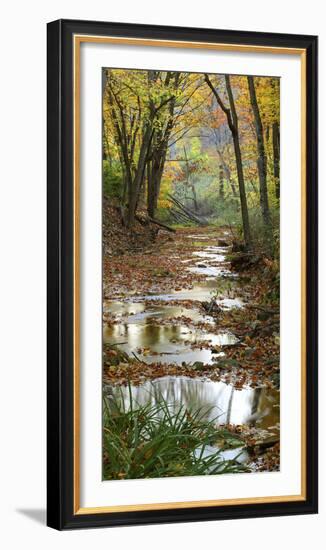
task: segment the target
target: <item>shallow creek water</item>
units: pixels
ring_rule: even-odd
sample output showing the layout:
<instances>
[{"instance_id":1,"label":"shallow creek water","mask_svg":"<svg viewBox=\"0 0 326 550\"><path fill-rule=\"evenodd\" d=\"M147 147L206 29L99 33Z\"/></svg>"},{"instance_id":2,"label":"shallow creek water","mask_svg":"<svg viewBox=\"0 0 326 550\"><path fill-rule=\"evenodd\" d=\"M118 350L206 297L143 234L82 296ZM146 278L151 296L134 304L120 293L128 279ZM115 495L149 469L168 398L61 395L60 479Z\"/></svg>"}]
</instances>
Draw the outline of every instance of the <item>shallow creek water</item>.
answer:
<instances>
[{"instance_id":1,"label":"shallow creek water","mask_svg":"<svg viewBox=\"0 0 326 550\"><path fill-rule=\"evenodd\" d=\"M215 421L217 425L229 423L233 424L253 426L262 430L266 430L271 437L279 432L279 391L265 388L245 388L240 391L234 389L232 385L203 379L195 379L182 376L178 377L166 376L153 381L146 381L142 385L130 387L134 404L144 405L148 403L154 404L159 401L162 397L168 402L171 409L177 411L181 404L189 410L196 411L200 409L204 418ZM107 386L104 391L107 397L111 396L123 401L125 407L128 411L130 402L129 389L123 386L119 387ZM222 456L226 459L236 458L242 462L246 462L249 458L246 452L242 452L239 457L239 448L223 450ZM216 447L208 446L205 450L205 457L216 451Z\"/></svg>"},{"instance_id":2,"label":"shallow creek water","mask_svg":"<svg viewBox=\"0 0 326 550\"><path fill-rule=\"evenodd\" d=\"M115 316L115 324L105 326L103 337L105 343L117 345L131 356L134 352L142 360L147 363L157 362L182 364L182 362L191 362L200 361L206 364L212 364L217 356L221 354L201 346L201 343L208 342L213 346L231 345L237 342L237 338L231 333L226 331L217 334L202 330L195 326L181 323L183 317L193 323L214 323L211 316L203 314L196 306L196 302L202 302L211 300L217 285L217 278L232 275L225 264L226 247L206 246L202 235L199 241L202 245L202 250L193 252L191 258L187 260L185 269L203 276L201 280L188 289L176 290L163 294L149 294L142 296L131 296L122 301L107 301L104 305L104 313L109 313ZM218 297L214 300L223 309L243 306L243 300L239 297ZM194 308L170 305L174 301L194 301ZM196 236L192 234L192 239L196 242ZM204 261L197 260L203 257ZM181 317L179 322L174 321Z\"/></svg>"},{"instance_id":3,"label":"shallow creek water","mask_svg":"<svg viewBox=\"0 0 326 550\"><path fill-rule=\"evenodd\" d=\"M245 388L241 390L235 390L231 384L204 379L170 376L166 376L152 381L146 381L141 385L131 387L133 400L140 405L150 403L155 404L162 397L169 403L172 409L177 410L182 403L190 411L200 409L207 420L216 419L217 424L231 423L236 424L259 425L263 430L274 426L278 421L278 390L263 388ZM129 388L124 386L115 387L107 386L107 394L117 396L124 401L125 407L129 409Z\"/></svg>"},{"instance_id":4,"label":"shallow creek water","mask_svg":"<svg viewBox=\"0 0 326 550\"><path fill-rule=\"evenodd\" d=\"M231 332L225 331L218 333L209 330L209 325L215 326L213 318L204 314L198 306L198 302L210 301L214 295L217 305L224 309L244 307L243 297L237 296L237 279L228 269L225 256L227 252L227 247L208 246L203 235L191 235L192 240L198 241L198 249L194 251L189 259L178 259L185 264L185 269L202 277L193 287L163 294L149 294L142 296L131 296L119 301L110 300L104 303L104 313L108 313L115 318L115 322L104 326L103 338L105 343L116 345L130 355L134 354L146 363L164 363L180 365L197 361L212 365L215 359L223 354L223 346L236 344L237 339ZM133 399L140 404L157 401L163 396L175 409L182 404L189 409L202 410L209 419L215 418L218 424L228 423L249 425L273 432L279 421L279 392L273 389L261 388L244 388L238 391L230 384L197 378L177 377L168 376L151 381L145 381L142 385L132 387ZM218 297L215 293L219 277L227 278L235 290L230 297ZM127 408L129 399L128 388L111 386L105 386L106 395L119 395ZM239 449L224 452L226 459L238 455ZM187 300L187 307L172 302ZM218 346L217 350L207 348L207 342L213 347ZM204 330L195 324L205 323ZM245 452L240 459L247 460ZM189 301L193 301L193 307L189 307Z\"/></svg>"},{"instance_id":5,"label":"shallow creek water","mask_svg":"<svg viewBox=\"0 0 326 550\"><path fill-rule=\"evenodd\" d=\"M128 323L116 324L105 330L105 341L109 343L119 343L119 347L130 355L134 352L146 363L158 362L165 363L175 363L180 364L184 361L188 363L191 362L200 361L206 364L212 364L214 358L222 353L217 353L213 354L211 350L199 347L202 342L209 341L212 345L221 346L234 344L238 339L230 333L212 334L214 333L204 332L199 329L190 328L185 325L151 325L152 320L151 317L146 317L147 323L140 324L132 323ZM146 349L146 352L138 351Z\"/></svg>"}]
</instances>

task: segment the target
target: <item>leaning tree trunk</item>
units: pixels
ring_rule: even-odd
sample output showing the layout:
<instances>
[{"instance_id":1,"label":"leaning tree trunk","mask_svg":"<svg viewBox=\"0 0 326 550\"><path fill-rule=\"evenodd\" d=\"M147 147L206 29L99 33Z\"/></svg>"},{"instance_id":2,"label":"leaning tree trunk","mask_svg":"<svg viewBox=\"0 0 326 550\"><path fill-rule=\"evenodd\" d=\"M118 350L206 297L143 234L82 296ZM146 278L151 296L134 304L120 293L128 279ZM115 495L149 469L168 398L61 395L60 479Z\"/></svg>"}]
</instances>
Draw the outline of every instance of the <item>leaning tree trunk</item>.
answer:
<instances>
[{"instance_id":1,"label":"leaning tree trunk","mask_svg":"<svg viewBox=\"0 0 326 550\"><path fill-rule=\"evenodd\" d=\"M239 189L243 226L245 244L247 248L251 248L251 238L249 220L248 209L246 195L241 152L238 125L238 119L235 107L233 95L229 75L225 75L226 87L230 105L232 119L228 117L229 126L232 133L235 154ZM231 121L231 128L230 126Z\"/></svg>"},{"instance_id":2,"label":"leaning tree trunk","mask_svg":"<svg viewBox=\"0 0 326 550\"><path fill-rule=\"evenodd\" d=\"M205 74L205 80L212 91L218 103L218 104L225 114L227 119L228 125L232 135L235 155L239 189L243 227L244 239L247 249L251 249L251 238L249 220L248 210L243 172L241 151L240 146L238 124L238 120L229 75L225 75L226 88L229 100L230 108L226 107L220 97L219 94L211 82L207 74Z\"/></svg>"},{"instance_id":3,"label":"leaning tree trunk","mask_svg":"<svg viewBox=\"0 0 326 550\"><path fill-rule=\"evenodd\" d=\"M254 78L251 76L247 76L251 104L254 116L254 121L257 143L257 151L258 153L257 162L260 190L260 203L263 220L266 226L271 226L271 220L268 201L267 178L267 163L264 143L263 128L255 89Z\"/></svg>"},{"instance_id":4,"label":"leaning tree trunk","mask_svg":"<svg viewBox=\"0 0 326 550\"><path fill-rule=\"evenodd\" d=\"M240 199L243 225L244 237L245 242L247 249L251 248L251 238L249 220L248 210L243 172L241 151L240 146L238 131L234 136L234 146L236 161Z\"/></svg>"}]
</instances>

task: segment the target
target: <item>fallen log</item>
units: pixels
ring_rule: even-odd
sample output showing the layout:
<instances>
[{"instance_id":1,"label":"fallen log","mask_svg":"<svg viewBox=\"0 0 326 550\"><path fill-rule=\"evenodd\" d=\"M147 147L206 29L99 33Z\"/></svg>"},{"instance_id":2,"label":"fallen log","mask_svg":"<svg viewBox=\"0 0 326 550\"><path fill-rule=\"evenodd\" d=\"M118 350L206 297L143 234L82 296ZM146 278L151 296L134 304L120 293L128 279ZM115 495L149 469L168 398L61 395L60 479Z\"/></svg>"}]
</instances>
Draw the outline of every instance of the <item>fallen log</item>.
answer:
<instances>
[{"instance_id":1,"label":"fallen log","mask_svg":"<svg viewBox=\"0 0 326 550\"><path fill-rule=\"evenodd\" d=\"M185 226L189 224L189 219L186 219L179 217L176 215L170 213L171 217L171 222L172 224L185 225Z\"/></svg>"},{"instance_id":2,"label":"fallen log","mask_svg":"<svg viewBox=\"0 0 326 550\"><path fill-rule=\"evenodd\" d=\"M245 447L248 452L250 453L254 453L258 451L259 453L263 453L263 452L277 444L279 444L280 440L278 436L272 437L271 435L271 437L264 439L266 440L257 441L253 443L249 444Z\"/></svg>"},{"instance_id":3,"label":"fallen log","mask_svg":"<svg viewBox=\"0 0 326 550\"><path fill-rule=\"evenodd\" d=\"M145 218L138 215L135 215L135 219L142 225L147 225L150 223L154 224L170 232L176 233L175 232L177 231L175 229L155 219L150 216L146 217Z\"/></svg>"},{"instance_id":4,"label":"fallen log","mask_svg":"<svg viewBox=\"0 0 326 550\"><path fill-rule=\"evenodd\" d=\"M167 225L162 222L155 219L149 216L149 218L150 222L159 226L170 232L171 232L175 233L176 231L175 229Z\"/></svg>"},{"instance_id":5,"label":"fallen log","mask_svg":"<svg viewBox=\"0 0 326 550\"><path fill-rule=\"evenodd\" d=\"M181 211L191 220L199 224L200 225L207 225L207 220L201 218L189 209L182 204L179 200L172 196L172 195L168 194L168 200L173 203L175 207Z\"/></svg>"},{"instance_id":6,"label":"fallen log","mask_svg":"<svg viewBox=\"0 0 326 550\"><path fill-rule=\"evenodd\" d=\"M182 223L189 222L189 217L184 214L179 210L177 211L172 208L168 210L170 215L174 220L174 221L178 223Z\"/></svg>"},{"instance_id":7,"label":"fallen log","mask_svg":"<svg viewBox=\"0 0 326 550\"><path fill-rule=\"evenodd\" d=\"M191 221L196 223L200 223L199 222L196 217L194 217L191 213L187 212L178 204L171 199L167 199L173 204L175 211L174 209L174 214L186 221Z\"/></svg>"},{"instance_id":8,"label":"fallen log","mask_svg":"<svg viewBox=\"0 0 326 550\"><path fill-rule=\"evenodd\" d=\"M202 225L206 224L206 219L205 221L189 209L184 206L181 202L176 200L177 199L171 197L172 203L173 201L175 205L185 215L192 220Z\"/></svg>"}]
</instances>

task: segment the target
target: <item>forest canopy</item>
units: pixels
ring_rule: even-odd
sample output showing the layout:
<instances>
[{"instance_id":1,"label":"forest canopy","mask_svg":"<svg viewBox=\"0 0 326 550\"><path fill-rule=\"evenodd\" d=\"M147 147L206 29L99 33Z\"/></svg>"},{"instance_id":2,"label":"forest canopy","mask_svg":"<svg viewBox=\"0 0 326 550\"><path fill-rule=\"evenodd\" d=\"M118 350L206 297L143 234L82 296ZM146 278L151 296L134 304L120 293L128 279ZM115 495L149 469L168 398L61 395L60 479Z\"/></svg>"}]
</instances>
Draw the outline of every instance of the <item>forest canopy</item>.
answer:
<instances>
[{"instance_id":1,"label":"forest canopy","mask_svg":"<svg viewBox=\"0 0 326 550\"><path fill-rule=\"evenodd\" d=\"M193 224L237 225L245 246L249 250L259 239L272 248L277 240L280 191L280 78L270 77L187 73L146 70L103 69L103 181L104 193L120 210L123 223L131 230L139 213L146 213L149 218L174 226Z\"/></svg>"}]
</instances>

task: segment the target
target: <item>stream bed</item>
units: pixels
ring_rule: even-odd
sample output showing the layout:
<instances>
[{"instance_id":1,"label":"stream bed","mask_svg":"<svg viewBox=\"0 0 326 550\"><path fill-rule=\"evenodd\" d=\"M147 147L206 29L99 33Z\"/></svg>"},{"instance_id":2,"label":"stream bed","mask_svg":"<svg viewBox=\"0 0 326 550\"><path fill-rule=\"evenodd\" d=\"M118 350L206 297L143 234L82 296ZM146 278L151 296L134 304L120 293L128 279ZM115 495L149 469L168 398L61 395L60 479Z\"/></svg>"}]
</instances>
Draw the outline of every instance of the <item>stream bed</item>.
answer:
<instances>
[{"instance_id":1,"label":"stream bed","mask_svg":"<svg viewBox=\"0 0 326 550\"><path fill-rule=\"evenodd\" d=\"M188 236L198 245L189 258L176 257L175 261L184 263L184 269L199 277L190 288L183 288L160 293L155 292L139 295L132 292L120 300L105 300L103 309L104 313L110 315L112 322L104 323L103 342L112 346L116 346L130 356L148 364L156 363L180 365L198 362L213 366L216 359L223 356L223 346L232 346L238 342L238 338L229 330L216 331L214 319L201 308L201 303L213 300L221 309L244 308L246 301L237 280L237 275L230 271L226 258L228 248L205 243L207 236L194 234ZM152 380L146 380L142 383L131 387L132 397L138 404L154 403L163 397L175 411L181 404L189 410L201 410L207 419L215 419L217 424L230 424L254 426L273 435L279 433L279 390L265 387L261 388L244 387L238 390L230 383L209 380L203 377L193 378L182 376L165 376ZM118 396L128 410L129 404L129 389L125 386L104 385L104 391L107 396ZM217 293L218 280L228 281L228 292ZM232 458L239 455L239 448L225 451L225 458ZM248 456L244 452L241 456L241 461L248 461ZM205 453L215 452L217 448L213 447Z\"/></svg>"}]
</instances>

